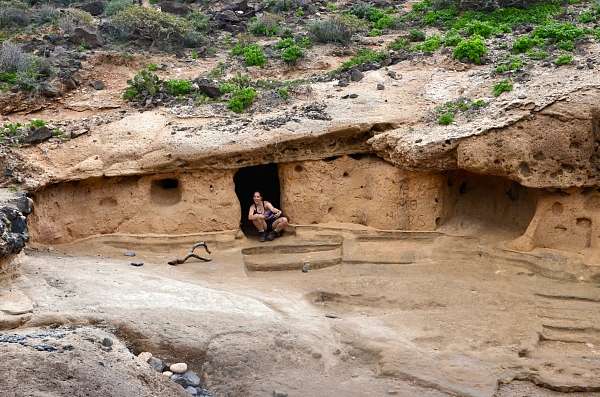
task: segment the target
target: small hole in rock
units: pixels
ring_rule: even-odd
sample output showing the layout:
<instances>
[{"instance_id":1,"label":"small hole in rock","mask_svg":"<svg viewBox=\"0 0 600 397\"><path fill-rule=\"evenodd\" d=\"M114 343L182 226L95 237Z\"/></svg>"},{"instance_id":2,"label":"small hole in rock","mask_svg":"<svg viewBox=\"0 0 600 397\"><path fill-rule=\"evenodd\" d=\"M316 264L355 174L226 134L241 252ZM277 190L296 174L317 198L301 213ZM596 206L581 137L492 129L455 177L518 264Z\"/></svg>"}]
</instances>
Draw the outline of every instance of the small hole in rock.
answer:
<instances>
[{"instance_id":1,"label":"small hole in rock","mask_svg":"<svg viewBox=\"0 0 600 397\"><path fill-rule=\"evenodd\" d=\"M302 165L296 165L294 168L295 171L298 172L302 172L303 170L303 169Z\"/></svg>"},{"instance_id":2,"label":"small hole in rock","mask_svg":"<svg viewBox=\"0 0 600 397\"><path fill-rule=\"evenodd\" d=\"M151 198L154 203L161 205L173 205L177 203L181 200L181 192L179 180L175 178L164 178L162 179L157 179L152 181L151 186Z\"/></svg>"}]
</instances>

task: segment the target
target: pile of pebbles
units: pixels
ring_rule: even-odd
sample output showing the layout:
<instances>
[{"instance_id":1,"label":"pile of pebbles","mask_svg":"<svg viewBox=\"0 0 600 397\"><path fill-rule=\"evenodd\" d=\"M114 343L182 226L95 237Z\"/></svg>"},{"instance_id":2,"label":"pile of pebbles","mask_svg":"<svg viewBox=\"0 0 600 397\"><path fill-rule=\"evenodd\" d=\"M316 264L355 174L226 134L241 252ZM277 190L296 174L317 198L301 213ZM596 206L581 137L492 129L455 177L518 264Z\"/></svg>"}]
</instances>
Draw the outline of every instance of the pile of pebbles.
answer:
<instances>
[{"instance_id":1,"label":"pile of pebbles","mask_svg":"<svg viewBox=\"0 0 600 397\"><path fill-rule=\"evenodd\" d=\"M212 394L202 386L202 381L196 372L189 370L186 363L182 362L170 364L154 356L149 352L142 352L136 357L141 361L150 365L155 370L165 376L170 378L170 380L182 386L189 395L200 397L212 397Z\"/></svg>"}]
</instances>

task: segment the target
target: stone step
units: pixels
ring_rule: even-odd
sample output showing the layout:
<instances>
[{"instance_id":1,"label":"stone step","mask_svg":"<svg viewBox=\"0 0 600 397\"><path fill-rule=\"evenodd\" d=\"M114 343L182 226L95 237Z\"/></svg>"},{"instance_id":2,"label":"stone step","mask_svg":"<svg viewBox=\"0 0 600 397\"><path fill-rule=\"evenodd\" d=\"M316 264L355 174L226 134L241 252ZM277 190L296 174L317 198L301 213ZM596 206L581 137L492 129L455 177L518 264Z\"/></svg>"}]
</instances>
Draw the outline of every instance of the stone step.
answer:
<instances>
[{"instance_id":1,"label":"stone step","mask_svg":"<svg viewBox=\"0 0 600 397\"><path fill-rule=\"evenodd\" d=\"M336 265L342 263L342 242L333 243L329 240L327 241L299 241L293 244L273 244L251 247L241 250L246 268L251 271L269 271L298 270L302 269L305 263L310 263L310 269L317 269Z\"/></svg>"}]
</instances>

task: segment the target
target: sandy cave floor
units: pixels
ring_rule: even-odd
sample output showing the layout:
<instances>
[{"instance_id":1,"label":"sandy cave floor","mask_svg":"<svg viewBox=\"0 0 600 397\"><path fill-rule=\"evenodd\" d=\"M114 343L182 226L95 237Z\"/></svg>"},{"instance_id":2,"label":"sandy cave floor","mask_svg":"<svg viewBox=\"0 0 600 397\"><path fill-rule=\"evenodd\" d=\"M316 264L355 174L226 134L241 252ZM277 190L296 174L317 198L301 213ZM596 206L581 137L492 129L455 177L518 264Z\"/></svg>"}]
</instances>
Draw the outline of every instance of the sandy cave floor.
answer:
<instances>
[{"instance_id":1,"label":"sandy cave floor","mask_svg":"<svg viewBox=\"0 0 600 397\"><path fill-rule=\"evenodd\" d=\"M437 256L407 264L345 264L312 271L245 272L239 248L215 250L212 263L190 262L174 267L165 264L174 254L138 251L135 258L124 257L119 249L108 255L89 255L103 250L88 241L83 247L71 246L68 252L27 251L14 286L30 298L34 306L31 319L17 331L81 327L82 332L108 332L134 352L148 351L169 361L187 361L192 369L204 374L208 387L215 395L248 396L270 396L273 390L283 390L290 396L362 396L366 395L439 396L553 396L562 394L548 389L577 392L569 396L598 396L600 373L599 288L593 284L548 279L524 268L478 255L451 254L457 243L450 240L436 243ZM95 350L84 337L66 354L41 352L0 343L3 364L49 369L60 364L71 375L62 383L86 395L101 395L77 387L78 382L87 382L93 367L88 361L101 353L104 361L116 363L104 379L119 385L130 384L132 355L125 350L118 353ZM4 378L0 384L6 395L60 395L33 393L48 387L43 381L25 382ZM156 384L169 383L159 377L145 383L147 395L156 395ZM130 389L113 389L110 395L129 395ZM79 366L63 357L78 353ZM144 261L144 267L131 267L130 261ZM52 386L53 393L68 389ZM172 390L160 395L178 395Z\"/></svg>"}]
</instances>

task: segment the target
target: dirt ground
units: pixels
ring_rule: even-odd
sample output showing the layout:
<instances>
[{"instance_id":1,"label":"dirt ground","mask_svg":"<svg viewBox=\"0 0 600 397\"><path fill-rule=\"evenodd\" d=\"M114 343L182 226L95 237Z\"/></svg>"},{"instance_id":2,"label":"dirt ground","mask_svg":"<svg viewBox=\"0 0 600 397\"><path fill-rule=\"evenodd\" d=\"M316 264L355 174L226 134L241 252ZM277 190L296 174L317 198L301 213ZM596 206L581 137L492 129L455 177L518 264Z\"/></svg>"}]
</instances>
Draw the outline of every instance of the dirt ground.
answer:
<instances>
[{"instance_id":1,"label":"dirt ground","mask_svg":"<svg viewBox=\"0 0 600 397\"><path fill-rule=\"evenodd\" d=\"M0 343L2 373L18 370L20 376L3 376L0 385L3 396L57 396L70 385L73 395L177 395L169 381L146 372L126 349L105 350L78 334L104 333L136 354L145 351L172 362L183 361L203 376L214 396L270 396L276 390L292 396L556 396L568 391L570 396L600 396L600 334L598 330L600 291L595 283L547 278L520 262L489 254L477 240L442 236L429 243L414 243L414 259L378 264L356 261L321 269L260 272L246 271L240 248L259 244L244 238L229 248L213 246L213 262L191 261L173 268L165 262L185 253L183 249L136 249L136 257L125 257L123 247L108 249L91 239L82 244L45 251L28 251L21 260L20 275L12 286L30 299L34 307L19 330L3 330L2 334L55 330L68 332L79 362L62 368L64 388L49 387L54 380L38 376L66 365L65 352L41 352L18 344ZM110 394L101 388L79 388L77 384L88 384L97 355L113 365L101 375L104 382L121 385ZM153 379L134 391L125 388L135 370L142 374L136 379ZM355 240L345 239L344 252L356 251ZM299 237L291 235L276 243L294 244ZM383 253L393 242L381 243ZM145 262L142 267L130 266L131 262Z\"/></svg>"}]
</instances>

